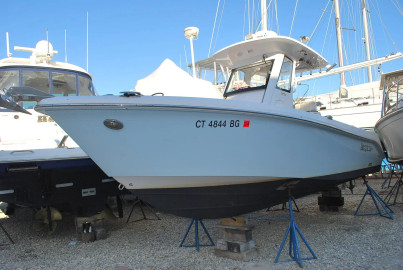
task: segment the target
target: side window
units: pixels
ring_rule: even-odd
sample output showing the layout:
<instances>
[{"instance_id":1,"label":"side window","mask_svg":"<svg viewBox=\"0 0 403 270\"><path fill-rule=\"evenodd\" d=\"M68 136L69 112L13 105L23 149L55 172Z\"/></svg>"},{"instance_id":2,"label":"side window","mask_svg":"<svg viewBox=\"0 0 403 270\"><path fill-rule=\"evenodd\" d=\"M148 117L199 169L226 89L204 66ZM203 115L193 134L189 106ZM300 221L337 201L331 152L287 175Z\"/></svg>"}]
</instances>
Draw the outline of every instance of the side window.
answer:
<instances>
[{"instance_id":1,"label":"side window","mask_svg":"<svg viewBox=\"0 0 403 270\"><path fill-rule=\"evenodd\" d=\"M0 71L0 90L5 89L7 89L13 86L18 86L19 84L19 74L18 70L8 70L4 71Z\"/></svg>"},{"instance_id":2,"label":"side window","mask_svg":"<svg viewBox=\"0 0 403 270\"><path fill-rule=\"evenodd\" d=\"M63 73L57 72L52 72L52 76L53 94L59 96L67 96L76 95L76 75L74 74Z\"/></svg>"},{"instance_id":3,"label":"side window","mask_svg":"<svg viewBox=\"0 0 403 270\"><path fill-rule=\"evenodd\" d=\"M23 86L29 86L47 93L49 93L49 72L47 71L24 70L23 70L22 73Z\"/></svg>"},{"instance_id":4,"label":"side window","mask_svg":"<svg viewBox=\"0 0 403 270\"><path fill-rule=\"evenodd\" d=\"M78 80L79 94L81 96L92 96L93 94L93 86L91 81L89 78L81 76L78 76Z\"/></svg>"},{"instance_id":5,"label":"side window","mask_svg":"<svg viewBox=\"0 0 403 270\"><path fill-rule=\"evenodd\" d=\"M284 60L281 69L279 77L277 84L277 87L281 89L282 90L289 92L291 91L291 87L292 71L293 63L289 58L285 57L284 56Z\"/></svg>"}]
</instances>

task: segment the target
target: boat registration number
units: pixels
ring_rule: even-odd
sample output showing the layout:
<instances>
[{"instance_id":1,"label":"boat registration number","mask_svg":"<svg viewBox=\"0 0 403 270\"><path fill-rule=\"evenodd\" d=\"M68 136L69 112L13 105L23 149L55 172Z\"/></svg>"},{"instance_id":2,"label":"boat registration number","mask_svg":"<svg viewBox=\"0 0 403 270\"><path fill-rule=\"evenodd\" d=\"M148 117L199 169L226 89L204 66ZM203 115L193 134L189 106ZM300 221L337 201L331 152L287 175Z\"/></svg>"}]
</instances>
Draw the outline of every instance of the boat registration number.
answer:
<instances>
[{"instance_id":1,"label":"boat registration number","mask_svg":"<svg viewBox=\"0 0 403 270\"><path fill-rule=\"evenodd\" d=\"M244 119L243 124L241 120L197 120L195 123L195 127L198 128L237 128L241 127L245 128L249 128L250 124L250 120L245 120Z\"/></svg>"}]
</instances>

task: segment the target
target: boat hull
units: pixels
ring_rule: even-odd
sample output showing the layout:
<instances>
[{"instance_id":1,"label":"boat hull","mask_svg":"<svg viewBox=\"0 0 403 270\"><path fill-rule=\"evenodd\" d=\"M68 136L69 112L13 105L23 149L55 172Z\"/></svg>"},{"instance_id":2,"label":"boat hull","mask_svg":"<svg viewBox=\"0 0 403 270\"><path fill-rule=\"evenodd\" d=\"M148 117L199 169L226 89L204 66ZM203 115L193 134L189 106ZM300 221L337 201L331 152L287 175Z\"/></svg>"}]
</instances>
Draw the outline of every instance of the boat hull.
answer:
<instances>
[{"instance_id":1,"label":"boat hull","mask_svg":"<svg viewBox=\"0 0 403 270\"><path fill-rule=\"evenodd\" d=\"M379 136L387 152L388 162L394 163L403 164L403 108L399 108L399 109L384 116L380 119L375 126L375 130Z\"/></svg>"},{"instance_id":2,"label":"boat hull","mask_svg":"<svg viewBox=\"0 0 403 270\"><path fill-rule=\"evenodd\" d=\"M91 216L104 210L108 196L114 196L127 193L118 189L119 183L105 175L102 171L89 157L77 155L61 157L70 150L74 152L74 149L48 149L44 150L14 151L1 151L0 156L2 160L0 163L0 201L6 202L12 206L19 206L37 208L48 206L52 206L64 210L70 211L76 215L81 216ZM60 153L56 153L57 158L50 158L46 153L50 154L55 151Z\"/></svg>"},{"instance_id":3,"label":"boat hull","mask_svg":"<svg viewBox=\"0 0 403 270\"><path fill-rule=\"evenodd\" d=\"M256 183L232 185L226 185L203 187L173 188L168 189L164 188L150 189L132 189L131 192L136 196L163 211L176 215L184 217L204 219L209 218L215 218L232 217L274 206L288 201L289 194L286 186L291 186L291 193L294 198L298 198L333 187L345 182L367 174L374 171L378 171L380 167L375 167L341 174L309 179L285 179L274 181L265 181Z\"/></svg>"},{"instance_id":4,"label":"boat hull","mask_svg":"<svg viewBox=\"0 0 403 270\"><path fill-rule=\"evenodd\" d=\"M266 187L263 193L269 198L278 186L278 181L319 179L333 175L344 175L345 177L329 184L331 186L378 170L384 156L377 135L315 115L291 109L251 109L252 103L161 97L144 97L131 99L113 97L112 101L107 98L99 98L100 102L90 104L94 99L71 104L54 104L49 99L49 107L43 102L37 109L51 116L83 149L102 169L109 176L113 177L134 193L143 196L143 192L164 191L168 193L179 189L179 198L185 190L207 190L198 202L202 209L205 202L208 206L214 189L233 190L233 187L251 185L254 190L248 197L257 199L250 202L251 207L241 207L234 205L233 211L218 211L219 214L207 214L211 210L207 206L204 214L197 215L195 210L191 211L199 217L212 217L229 216L255 210L263 205L269 206L271 199L264 200L256 194L261 184ZM221 205L230 204L237 192L229 192L227 196L222 196L214 204ZM143 198L153 204L151 197L164 197L158 194ZM318 189L312 187L310 191L300 193L306 195ZM176 207L182 208L187 206L177 202ZM359 172L352 175L349 172Z\"/></svg>"}]
</instances>

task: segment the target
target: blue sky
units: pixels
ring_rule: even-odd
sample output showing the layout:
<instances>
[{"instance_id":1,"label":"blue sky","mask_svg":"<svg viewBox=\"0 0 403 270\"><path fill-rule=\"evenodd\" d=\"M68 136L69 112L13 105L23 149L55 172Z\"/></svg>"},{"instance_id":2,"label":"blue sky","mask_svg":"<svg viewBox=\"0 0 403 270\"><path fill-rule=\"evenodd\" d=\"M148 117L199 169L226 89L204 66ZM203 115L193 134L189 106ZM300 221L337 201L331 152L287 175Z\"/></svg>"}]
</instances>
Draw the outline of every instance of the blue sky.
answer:
<instances>
[{"instance_id":1,"label":"blue sky","mask_svg":"<svg viewBox=\"0 0 403 270\"><path fill-rule=\"evenodd\" d=\"M49 28L49 40L59 53L54 60L64 62L64 33L67 28L67 50L68 62L86 68L86 14L89 13L89 71L93 77L96 88L100 94L116 93L133 89L137 81L145 77L155 70L165 58L169 58L185 70L186 58L190 61L190 52L189 41L184 38L183 31L187 26L197 26L200 30L199 38L194 43L196 61L206 58L208 54L218 1L164 1L150 0L146 1L124 0L111 1L97 0L80 1L74 0L66 1L22 0L16 1L2 0L2 22L0 26L0 58L6 57L5 33L9 31L11 48L15 46L34 47L37 41L46 39L46 29ZM377 58L393 52L403 51L403 18L400 0L367 0L369 6ZM248 0L221 0L214 41L213 52L243 39L249 28L248 17L245 13ZM341 0L342 27L358 30L343 30L349 63L353 63L365 58L360 28L361 21L360 0L349 1ZM291 37L310 36L329 0L299 0ZM323 54L330 63L337 62L336 44L334 18L330 3L309 45L319 52L323 50ZM296 0L278 0L278 10L279 34L289 36ZM337 90L338 75L318 82L311 90L315 93ZM403 59L382 65L382 71L386 72L402 68ZM269 10L269 27L273 30L277 31L273 5ZM354 82L365 82L365 70L354 74ZM254 29L260 17L258 6L260 1L255 2ZM14 57L28 57L28 53L12 51ZM329 16L331 16L328 30L326 35ZM348 85L352 83L348 74ZM249 0L251 10L253 0Z\"/></svg>"}]
</instances>

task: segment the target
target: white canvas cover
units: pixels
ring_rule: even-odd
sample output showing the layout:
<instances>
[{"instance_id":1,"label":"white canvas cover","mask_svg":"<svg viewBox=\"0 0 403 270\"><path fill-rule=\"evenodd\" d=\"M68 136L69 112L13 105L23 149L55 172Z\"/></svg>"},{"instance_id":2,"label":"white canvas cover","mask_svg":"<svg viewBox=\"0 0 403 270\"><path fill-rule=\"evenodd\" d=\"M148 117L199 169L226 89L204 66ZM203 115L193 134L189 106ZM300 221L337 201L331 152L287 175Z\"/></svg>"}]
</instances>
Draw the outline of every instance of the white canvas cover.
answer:
<instances>
[{"instance_id":1,"label":"white canvas cover","mask_svg":"<svg viewBox=\"0 0 403 270\"><path fill-rule=\"evenodd\" d=\"M159 67L152 73L146 77L138 81L135 87L135 91L139 92L144 95L151 95L155 93L162 93L166 96L180 96L191 97L214 98L222 98L222 94L217 90L215 88L212 83L198 78L194 78L186 72L177 66L174 62L169 59L165 59Z\"/></svg>"}]
</instances>

